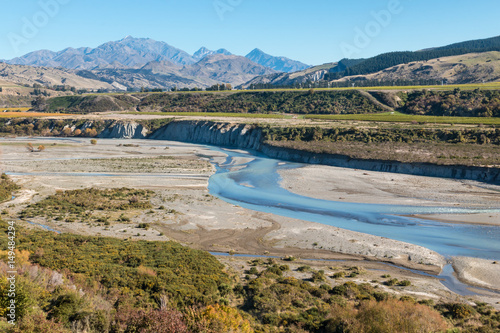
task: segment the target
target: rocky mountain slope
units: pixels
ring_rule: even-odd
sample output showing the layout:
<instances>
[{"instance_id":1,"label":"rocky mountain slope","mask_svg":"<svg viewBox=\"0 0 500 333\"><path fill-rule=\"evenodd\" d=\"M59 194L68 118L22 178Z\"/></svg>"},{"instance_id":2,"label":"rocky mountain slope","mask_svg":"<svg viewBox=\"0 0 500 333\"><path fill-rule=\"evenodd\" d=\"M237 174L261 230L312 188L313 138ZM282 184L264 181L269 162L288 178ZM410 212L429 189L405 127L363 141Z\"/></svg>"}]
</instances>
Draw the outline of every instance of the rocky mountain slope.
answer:
<instances>
[{"instance_id":1,"label":"rocky mountain slope","mask_svg":"<svg viewBox=\"0 0 500 333\"><path fill-rule=\"evenodd\" d=\"M166 43L147 38L135 38L128 36L122 40L107 42L95 48L84 47L75 49L69 48L56 52L45 50L35 51L20 57L4 61L11 64L52 67L61 67L69 69L87 70L107 68L122 69L131 68L138 69L151 62L170 62L179 66L185 66L192 65L208 56L215 55L221 55L232 56L231 52L222 48L215 51L202 47L192 55ZM245 57L262 66L278 71L291 72L304 69L310 66L285 57L275 57L265 53L258 49L255 49Z\"/></svg>"},{"instance_id":2,"label":"rocky mountain slope","mask_svg":"<svg viewBox=\"0 0 500 333\"><path fill-rule=\"evenodd\" d=\"M238 87L245 89L252 87L254 85L264 85L287 86L302 85L310 82L314 82L324 80L326 74L327 74L334 68L338 66L338 63L329 63L318 66L311 67L304 70L291 73L276 73L268 75L256 77L240 86Z\"/></svg>"},{"instance_id":3,"label":"rocky mountain slope","mask_svg":"<svg viewBox=\"0 0 500 333\"><path fill-rule=\"evenodd\" d=\"M196 61L191 55L164 42L160 42L146 38L135 38L129 36L119 41L108 42L95 48L77 48L79 49L67 48L58 52L54 52L46 50L32 52L20 57L7 61L9 63L36 66L61 67L69 69L92 69L98 67L141 67L145 64L152 61L170 61L179 65L186 65L195 63Z\"/></svg>"},{"instance_id":4,"label":"rocky mountain slope","mask_svg":"<svg viewBox=\"0 0 500 333\"><path fill-rule=\"evenodd\" d=\"M137 90L143 87L152 88L169 89L173 87L184 88L205 88L220 83L228 83L234 86L241 84L257 76L275 73L270 69L252 62L245 57L230 55L214 54L205 56L202 60L194 64L186 66L180 66L168 61L156 61L148 63L140 68L136 69L132 68L117 69L109 68L100 68L89 71L87 70L77 71L76 74L88 78L110 82L116 82L128 88Z\"/></svg>"},{"instance_id":5,"label":"rocky mountain slope","mask_svg":"<svg viewBox=\"0 0 500 333\"><path fill-rule=\"evenodd\" d=\"M275 71L269 68L259 65L244 57L231 55L214 54L206 57L197 63L183 68L180 73L201 79L205 79L208 84L209 80L214 83L221 82L226 82L235 85L241 84L251 79L256 76L274 73Z\"/></svg>"},{"instance_id":6,"label":"rocky mountain slope","mask_svg":"<svg viewBox=\"0 0 500 333\"><path fill-rule=\"evenodd\" d=\"M166 43L144 38L134 38L129 36L121 40L106 43L94 48L68 48L58 52L54 52L46 50L36 51L5 62L12 64L41 67L40 71L45 71L51 67L68 69L67 73L76 74L86 83L86 88L94 88L87 80L102 81L98 86L103 89L118 90L149 88L169 89L173 87L184 88L204 88L219 83L228 83L234 86L241 84L257 76L275 73L273 69L254 62L245 57L232 55L226 48L213 51L203 47L191 55ZM271 67L288 69L301 68L301 63L285 58L277 58L264 54L257 61L265 61ZM45 80L42 85L55 84L53 79L50 83Z\"/></svg>"},{"instance_id":7,"label":"rocky mountain slope","mask_svg":"<svg viewBox=\"0 0 500 333\"><path fill-rule=\"evenodd\" d=\"M310 66L300 62L284 57L277 57L264 53L261 49L256 48L245 56L250 60L263 66L268 67L280 72L294 72L306 69Z\"/></svg>"},{"instance_id":8,"label":"rocky mountain slope","mask_svg":"<svg viewBox=\"0 0 500 333\"><path fill-rule=\"evenodd\" d=\"M215 51L210 50L204 47L201 47L198 51L193 54L193 57L198 60L200 60L206 57L207 56L215 54L231 55L233 54L225 49L219 49Z\"/></svg>"}]
</instances>

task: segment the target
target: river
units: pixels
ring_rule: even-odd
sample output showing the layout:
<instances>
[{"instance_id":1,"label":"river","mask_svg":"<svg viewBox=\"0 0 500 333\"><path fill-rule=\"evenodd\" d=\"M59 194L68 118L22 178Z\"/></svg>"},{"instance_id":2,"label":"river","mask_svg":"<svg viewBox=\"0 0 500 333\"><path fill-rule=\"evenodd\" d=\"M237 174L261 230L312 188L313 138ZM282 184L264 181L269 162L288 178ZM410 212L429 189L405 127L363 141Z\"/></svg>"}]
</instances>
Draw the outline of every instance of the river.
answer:
<instances>
[{"instance_id":1,"label":"river","mask_svg":"<svg viewBox=\"0 0 500 333\"><path fill-rule=\"evenodd\" d=\"M254 152L247 152L209 147L213 150L223 151L229 157L222 163L216 163L217 172L209 179L209 190L211 194L227 202L254 210L328 225L359 232L385 237L426 247L446 257L465 256L496 260L500 259L500 227L480 225L446 223L404 216L416 214L469 214L481 212L499 212L500 209L483 210L462 208L410 206L337 202L311 198L292 193L280 186L279 169L300 168L303 164L285 162L268 158ZM234 162L237 157L254 158L252 161L241 164Z\"/></svg>"}]
</instances>

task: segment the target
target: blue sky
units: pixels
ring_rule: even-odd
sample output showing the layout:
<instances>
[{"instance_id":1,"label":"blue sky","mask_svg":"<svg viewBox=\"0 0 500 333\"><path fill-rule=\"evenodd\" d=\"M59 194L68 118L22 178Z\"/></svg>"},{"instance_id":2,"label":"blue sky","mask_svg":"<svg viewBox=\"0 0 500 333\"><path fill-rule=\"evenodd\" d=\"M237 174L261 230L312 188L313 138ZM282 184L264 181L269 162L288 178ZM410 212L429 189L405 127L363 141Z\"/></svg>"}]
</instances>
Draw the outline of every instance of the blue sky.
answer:
<instances>
[{"instance_id":1,"label":"blue sky","mask_svg":"<svg viewBox=\"0 0 500 333\"><path fill-rule=\"evenodd\" d=\"M402 50L415 50L467 40L500 36L500 0L466 0L359 0L355 1L315 0L310 1L280 0L148 0L139 1L121 0L34 0L8 1L4 0L0 28L0 59L9 59L35 50L46 49L57 51L67 47L96 46L111 40L118 40L128 35L153 38L192 53L202 46L212 49L225 48L236 54L245 55L256 47L273 55L281 55L313 65L340 60L345 57L357 58L373 56L384 52Z\"/></svg>"}]
</instances>

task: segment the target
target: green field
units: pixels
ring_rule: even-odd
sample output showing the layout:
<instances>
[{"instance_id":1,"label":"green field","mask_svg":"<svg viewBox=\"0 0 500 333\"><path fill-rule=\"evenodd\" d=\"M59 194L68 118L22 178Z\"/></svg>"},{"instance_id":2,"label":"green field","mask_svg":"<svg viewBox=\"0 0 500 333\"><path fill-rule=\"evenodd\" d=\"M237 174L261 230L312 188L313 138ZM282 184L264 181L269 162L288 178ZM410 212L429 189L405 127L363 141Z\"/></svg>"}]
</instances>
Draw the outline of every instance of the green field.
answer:
<instances>
[{"instance_id":1,"label":"green field","mask_svg":"<svg viewBox=\"0 0 500 333\"><path fill-rule=\"evenodd\" d=\"M223 117L246 118L259 118L282 119L290 118L293 116L291 115L267 114L240 113L234 113L214 112L210 113L206 112L139 112L141 113L133 112L129 112L125 114L142 115L149 115L172 116L182 116L205 117Z\"/></svg>"},{"instance_id":2,"label":"green field","mask_svg":"<svg viewBox=\"0 0 500 333\"><path fill-rule=\"evenodd\" d=\"M490 125L500 125L500 118L476 117L456 117L434 116L430 116L408 115L397 112L390 112L392 113L369 114L338 115L307 115L303 117L306 119L329 120L348 120L359 121L382 122L408 122L452 124L472 124L479 125L477 124Z\"/></svg>"}]
</instances>

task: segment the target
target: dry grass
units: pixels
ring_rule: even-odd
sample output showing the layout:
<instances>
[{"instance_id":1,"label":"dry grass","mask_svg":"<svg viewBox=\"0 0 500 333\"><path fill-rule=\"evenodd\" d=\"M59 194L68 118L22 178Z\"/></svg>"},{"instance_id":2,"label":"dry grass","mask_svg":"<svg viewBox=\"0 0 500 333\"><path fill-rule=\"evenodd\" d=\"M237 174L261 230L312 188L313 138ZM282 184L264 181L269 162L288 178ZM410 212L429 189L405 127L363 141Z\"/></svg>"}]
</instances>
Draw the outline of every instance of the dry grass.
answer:
<instances>
[{"instance_id":1,"label":"dry grass","mask_svg":"<svg viewBox=\"0 0 500 333\"><path fill-rule=\"evenodd\" d=\"M8 111L6 112L1 112L0 114L0 118L35 118L42 117L63 116L70 116L69 114L57 113L51 113L29 112L23 112L25 111L18 112ZM17 110L22 109L30 109L28 108L13 108ZM4 110L6 109L1 109Z\"/></svg>"},{"instance_id":2,"label":"dry grass","mask_svg":"<svg viewBox=\"0 0 500 333\"><path fill-rule=\"evenodd\" d=\"M28 107L11 107L9 108L0 108L0 112L25 112L31 109Z\"/></svg>"}]
</instances>

